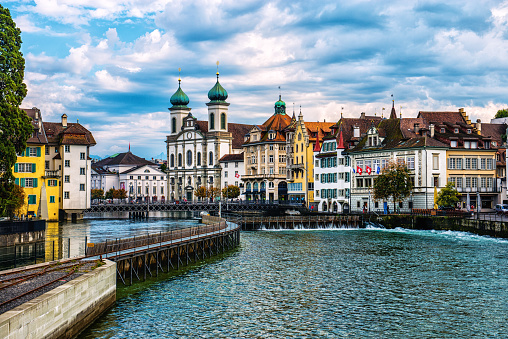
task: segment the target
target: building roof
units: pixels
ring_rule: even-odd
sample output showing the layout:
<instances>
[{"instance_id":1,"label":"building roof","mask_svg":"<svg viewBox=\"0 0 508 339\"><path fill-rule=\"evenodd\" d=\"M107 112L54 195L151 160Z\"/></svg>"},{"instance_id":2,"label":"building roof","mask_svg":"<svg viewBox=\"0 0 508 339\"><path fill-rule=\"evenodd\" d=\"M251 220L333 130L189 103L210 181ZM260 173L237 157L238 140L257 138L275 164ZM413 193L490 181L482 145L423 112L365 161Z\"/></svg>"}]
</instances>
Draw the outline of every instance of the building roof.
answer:
<instances>
[{"instance_id":1,"label":"building roof","mask_svg":"<svg viewBox=\"0 0 508 339\"><path fill-rule=\"evenodd\" d=\"M105 175L110 174L110 175L117 174L116 172L109 171L109 170L102 167L103 166L97 166L94 162L91 167L97 174Z\"/></svg>"},{"instance_id":2,"label":"building roof","mask_svg":"<svg viewBox=\"0 0 508 339\"><path fill-rule=\"evenodd\" d=\"M80 124L78 123L67 123L67 127L63 127L61 123L47 122L43 122L44 126L49 143L55 144L70 145L88 145L92 146L96 144L96 142L91 132Z\"/></svg>"},{"instance_id":3,"label":"building roof","mask_svg":"<svg viewBox=\"0 0 508 339\"><path fill-rule=\"evenodd\" d=\"M244 160L244 154L243 152L239 154L227 154L220 158L219 162L236 162L240 161L243 162Z\"/></svg>"},{"instance_id":4,"label":"building roof","mask_svg":"<svg viewBox=\"0 0 508 339\"><path fill-rule=\"evenodd\" d=\"M150 167L154 164L153 163L151 164L142 164L126 170L120 173L121 174L126 174L131 173L143 167L148 166L149 166L151 170L156 170L158 175L163 174L165 174L157 168ZM150 175L153 175L155 173L150 173Z\"/></svg>"},{"instance_id":5,"label":"building roof","mask_svg":"<svg viewBox=\"0 0 508 339\"><path fill-rule=\"evenodd\" d=\"M143 158L137 156L130 152L126 152L124 153L120 153L114 156L103 159L95 163L95 166L98 167L118 165L124 165L141 166L146 165L153 166L157 166L156 164Z\"/></svg>"},{"instance_id":6,"label":"building roof","mask_svg":"<svg viewBox=\"0 0 508 339\"><path fill-rule=\"evenodd\" d=\"M503 124L481 123L480 130L481 128L481 135L485 136L486 137L491 137L492 141L496 141L497 145L501 145L503 141L502 140L502 136L506 133L508 125L503 123ZM473 126L478 127L478 123L475 123Z\"/></svg>"},{"instance_id":7,"label":"building roof","mask_svg":"<svg viewBox=\"0 0 508 339\"><path fill-rule=\"evenodd\" d=\"M22 109L32 120L31 122L33 129L32 135L30 137L27 141L27 143L32 144L47 144L48 142L46 134L44 129L44 125L42 119L42 117L38 108L35 107L30 109Z\"/></svg>"}]
</instances>

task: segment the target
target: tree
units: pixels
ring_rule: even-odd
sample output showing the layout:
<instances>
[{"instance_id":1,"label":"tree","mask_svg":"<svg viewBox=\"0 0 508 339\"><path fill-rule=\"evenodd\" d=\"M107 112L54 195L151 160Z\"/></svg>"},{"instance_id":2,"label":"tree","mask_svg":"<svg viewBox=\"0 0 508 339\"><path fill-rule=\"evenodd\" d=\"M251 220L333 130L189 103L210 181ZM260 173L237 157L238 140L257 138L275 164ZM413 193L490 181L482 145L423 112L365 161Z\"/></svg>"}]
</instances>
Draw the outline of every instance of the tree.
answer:
<instances>
[{"instance_id":1,"label":"tree","mask_svg":"<svg viewBox=\"0 0 508 339\"><path fill-rule=\"evenodd\" d=\"M240 190L238 186L232 185L228 185L228 186L223 188L222 190L222 194L225 198L229 198L232 199L237 198L240 194Z\"/></svg>"},{"instance_id":2,"label":"tree","mask_svg":"<svg viewBox=\"0 0 508 339\"><path fill-rule=\"evenodd\" d=\"M194 195L200 199L200 200L203 199L207 198L208 194L208 191L206 187L204 186L200 186L194 191Z\"/></svg>"},{"instance_id":3,"label":"tree","mask_svg":"<svg viewBox=\"0 0 508 339\"><path fill-rule=\"evenodd\" d=\"M503 118L508 117L508 109L500 109L502 110L498 110L495 116L495 118Z\"/></svg>"},{"instance_id":4,"label":"tree","mask_svg":"<svg viewBox=\"0 0 508 339\"><path fill-rule=\"evenodd\" d=\"M211 186L210 186L208 190L208 196L215 200L215 198L220 196L221 192L220 188L215 187Z\"/></svg>"},{"instance_id":5,"label":"tree","mask_svg":"<svg viewBox=\"0 0 508 339\"><path fill-rule=\"evenodd\" d=\"M165 173L167 170L167 165L163 163L160 167L160 170Z\"/></svg>"},{"instance_id":6,"label":"tree","mask_svg":"<svg viewBox=\"0 0 508 339\"><path fill-rule=\"evenodd\" d=\"M455 188L455 184L452 182L448 182L444 188L443 188L439 191L436 203L440 206L445 207L456 207L457 203L460 199L459 198L460 194Z\"/></svg>"},{"instance_id":7,"label":"tree","mask_svg":"<svg viewBox=\"0 0 508 339\"><path fill-rule=\"evenodd\" d=\"M392 197L395 211L395 203L400 202L409 196L413 188L413 184L411 180L411 174L405 163L395 162L390 162L382 171L380 175L374 179L373 190L375 200L387 200Z\"/></svg>"},{"instance_id":8,"label":"tree","mask_svg":"<svg viewBox=\"0 0 508 339\"><path fill-rule=\"evenodd\" d=\"M16 26L10 15L9 10L0 5L0 120L0 215L8 215L12 217L13 210L10 201L16 200L16 191L12 169L17 159L17 154L21 153L26 147L26 143L33 130L30 118L19 107L26 95L26 87L23 82L24 74L24 58L20 51L21 45L21 31Z\"/></svg>"},{"instance_id":9,"label":"tree","mask_svg":"<svg viewBox=\"0 0 508 339\"><path fill-rule=\"evenodd\" d=\"M113 193L113 198L116 199L126 199L127 197L127 193L125 189L115 189Z\"/></svg>"},{"instance_id":10,"label":"tree","mask_svg":"<svg viewBox=\"0 0 508 339\"><path fill-rule=\"evenodd\" d=\"M5 201L6 209L6 215L11 218L15 215L23 214L22 208L24 208L26 195L23 188L17 185L14 185L10 195L9 200Z\"/></svg>"},{"instance_id":11,"label":"tree","mask_svg":"<svg viewBox=\"0 0 508 339\"><path fill-rule=\"evenodd\" d=\"M114 197L114 193L115 189L113 188L111 188L106 192L105 197L107 199L113 199Z\"/></svg>"},{"instance_id":12,"label":"tree","mask_svg":"<svg viewBox=\"0 0 508 339\"><path fill-rule=\"evenodd\" d=\"M91 192L91 196L92 200L93 200L100 199L98 200L104 199L104 193L103 189L92 189Z\"/></svg>"}]
</instances>

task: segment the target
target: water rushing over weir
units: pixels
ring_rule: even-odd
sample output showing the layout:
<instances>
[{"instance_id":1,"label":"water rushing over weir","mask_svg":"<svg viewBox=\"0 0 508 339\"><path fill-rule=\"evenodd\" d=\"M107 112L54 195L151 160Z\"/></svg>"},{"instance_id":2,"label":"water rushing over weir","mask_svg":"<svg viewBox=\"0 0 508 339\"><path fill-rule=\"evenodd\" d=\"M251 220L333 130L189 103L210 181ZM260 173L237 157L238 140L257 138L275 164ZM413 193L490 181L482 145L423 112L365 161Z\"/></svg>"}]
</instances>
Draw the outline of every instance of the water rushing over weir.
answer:
<instances>
[{"instance_id":1,"label":"water rushing over weir","mask_svg":"<svg viewBox=\"0 0 508 339\"><path fill-rule=\"evenodd\" d=\"M164 338L300 338L304 337L325 338L406 338L410 337L433 338L463 338L508 337L508 241L455 232L367 229L309 230L243 232L241 247L228 255L191 268L179 275L139 287L120 290L117 305L84 333L80 338L123 338L127 337Z\"/></svg>"}]
</instances>

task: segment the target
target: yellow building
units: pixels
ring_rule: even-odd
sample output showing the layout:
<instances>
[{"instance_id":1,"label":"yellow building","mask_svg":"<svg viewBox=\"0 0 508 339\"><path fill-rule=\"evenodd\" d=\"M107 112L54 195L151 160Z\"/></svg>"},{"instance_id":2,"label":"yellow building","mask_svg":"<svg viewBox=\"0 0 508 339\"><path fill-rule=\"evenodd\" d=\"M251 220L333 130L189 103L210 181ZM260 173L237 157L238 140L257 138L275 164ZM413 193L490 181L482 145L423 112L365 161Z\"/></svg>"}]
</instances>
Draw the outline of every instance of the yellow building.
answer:
<instances>
[{"instance_id":1,"label":"yellow building","mask_svg":"<svg viewBox=\"0 0 508 339\"><path fill-rule=\"evenodd\" d=\"M301 111L295 126L287 130L291 135L286 139L290 141L290 146L289 163L290 171L288 171L288 191L289 201L293 203L301 203L305 202L306 206L311 207L314 203L314 163L313 154L315 147L319 147L319 140L326 134L330 132L330 127L335 124L331 122L304 122L303 115Z\"/></svg>"},{"instance_id":2,"label":"yellow building","mask_svg":"<svg viewBox=\"0 0 508 339\"><path fill-rule=\"evenodd\" d=\"M42 121L42 116L36 107L31 109L24 109L27 115L32 118L33 134L27 141L27 147L18 157L13 169L15 179L15 183L23 188L26 196L25 201L25 205L21 210L21 216L39 217L46 220L58 220L59 200L60 200L59 189L59 180L57 174L47 170L49 162L46 158L48 142Z\"/></svg>"}]
</instances>

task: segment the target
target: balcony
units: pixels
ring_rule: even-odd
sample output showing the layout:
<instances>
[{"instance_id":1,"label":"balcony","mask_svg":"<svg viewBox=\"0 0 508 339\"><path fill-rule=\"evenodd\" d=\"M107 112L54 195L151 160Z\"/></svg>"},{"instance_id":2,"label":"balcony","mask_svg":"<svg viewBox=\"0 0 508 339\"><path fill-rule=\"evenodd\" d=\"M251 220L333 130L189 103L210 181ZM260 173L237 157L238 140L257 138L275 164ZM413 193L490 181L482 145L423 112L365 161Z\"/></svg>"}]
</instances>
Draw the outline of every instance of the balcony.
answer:
<instances>
[{"instance_id":1,"label":"balcony","mask_svg":"<svg viewBox=\"0 0 508 339\"><path fill-rule=\"evenodd\" d=\"M251 179L256 180L261 180L266 179L270 180L277 179L281 179L286 180L286 175L285 173L283 174L258 174L244 175L242 176L242 180L247 180Z\"/></svg>"},{"instance_id":2,"label":"balcony","mask_svg":"<svg viewBox=\"0 0 508 339\"><path fill-rule=\"evenodd\" d=\"M500 191L496 188L498 187L476 187L468 188L470 187L465 188L460 187L456 188L459 193L477 193L475 192L484 193L497 193Z\"/></svg>"},{"instance_id":3,"label":"balcony","mask_svg":"<svg viewBox=\"0 0 508 339\"><path fill-rule=\"evenodd\" d=\"M43 178L59 178L62 176L58 173L61 171L57 170L45 170L45 176L44 174Z\"/></svg>"}]
</instances>

